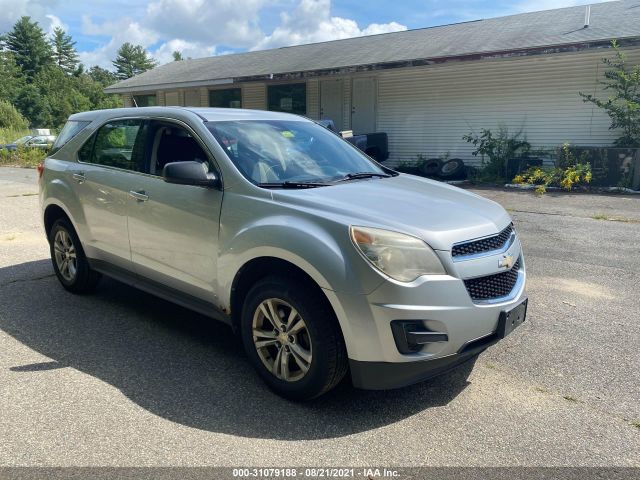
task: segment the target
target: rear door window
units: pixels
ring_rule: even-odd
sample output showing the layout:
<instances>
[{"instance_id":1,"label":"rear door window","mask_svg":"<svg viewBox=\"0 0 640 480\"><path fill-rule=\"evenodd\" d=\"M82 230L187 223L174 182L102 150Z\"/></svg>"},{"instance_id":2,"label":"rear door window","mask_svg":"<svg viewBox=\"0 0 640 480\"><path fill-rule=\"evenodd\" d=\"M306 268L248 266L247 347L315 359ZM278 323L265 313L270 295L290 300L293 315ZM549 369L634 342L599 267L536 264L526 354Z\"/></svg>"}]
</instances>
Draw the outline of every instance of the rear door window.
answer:
<instances>
[{"instance_id":1,"label":"rear door window","mask_svg":"<svg viewBox=\"0 0 640 480\"><path fill-rule=\"evenodd\" d=\"M103 125L85 145L78 152L79 159L85 162L139 172L144 172L144 155L145 151L146 123L140 119L127 119L125 120L116 120Z\"/></svg>"}]
</instances>

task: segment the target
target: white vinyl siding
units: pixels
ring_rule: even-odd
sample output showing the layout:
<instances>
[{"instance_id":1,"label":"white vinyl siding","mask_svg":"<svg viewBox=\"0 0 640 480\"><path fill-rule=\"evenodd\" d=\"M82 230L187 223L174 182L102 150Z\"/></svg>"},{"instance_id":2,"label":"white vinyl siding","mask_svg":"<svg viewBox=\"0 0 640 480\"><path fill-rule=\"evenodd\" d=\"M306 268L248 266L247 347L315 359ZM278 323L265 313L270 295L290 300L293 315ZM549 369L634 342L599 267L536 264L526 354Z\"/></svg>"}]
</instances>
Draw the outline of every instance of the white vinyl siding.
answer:
<instances>
[{"instance_id":1,"label":"white vinyl siding","mask_svg":"<svg viewBox=\"0 0 640 480\"><path fill-rule=\"evenodd\" d=\"M184 93L184 106L199 107L201 102L200 95L200 90L185 90Z\"/></svg>"},{"instance_id":2,"label":"white vinyl siding","mask_svg":"<svg viewBox=\"0 0 640 480\"><path fill-rule=\"evenodd\" d=\"M495 129L502 123L512 131L522 129L527 139L536 147L556 147L565 142L581 145L610 145L618 134L609 130L610 118L600 109L583 101L577 92L594 93L606 97L597 81L601 80L604 68L601 59L612 52L600 50L592 52L469 62L452 63L384 72L378 78L377 130L388 133L391 166L400 162L414 162L419 153L427 158L449 154L471 164L481 161L472 156L473 147L461 138L472 130L479 134L481 128ZM626 52L631 63L640 63L640 50Z\"/></svg>"},{"instance_id":3,"label":"white vinyl siding","mask_svg":"<svg viewBox=\"0 0 640 480\"><path fill-rule=\"evenodd\" d=\"M266 87L264 83L248 83L243 85L242 86L242 108L253 109L266 110Z\"/></svg>"},{"instance_id":4,"label":"white vinyl siding","mask_svg":"<svg viewBox=\"0 0 640 480\"><path fill-rule=\"evenodd\" d=\"M313 79L306 82L306 116L312 119L319 119L320 115L319 96L319 84L318 80Z\"/></svg>"},{"instance_id":5,"label":"white vinyl siding","mask_svg":"<svg viewBox=\"0 0 640 480\"><path fill-rule=\"evenodd\" d=\"M165 105L168 106L179 106L183 104L180 97L182 92L176 91L168 91L166 92L165 93Z\"/></svg>"}]
</instances>

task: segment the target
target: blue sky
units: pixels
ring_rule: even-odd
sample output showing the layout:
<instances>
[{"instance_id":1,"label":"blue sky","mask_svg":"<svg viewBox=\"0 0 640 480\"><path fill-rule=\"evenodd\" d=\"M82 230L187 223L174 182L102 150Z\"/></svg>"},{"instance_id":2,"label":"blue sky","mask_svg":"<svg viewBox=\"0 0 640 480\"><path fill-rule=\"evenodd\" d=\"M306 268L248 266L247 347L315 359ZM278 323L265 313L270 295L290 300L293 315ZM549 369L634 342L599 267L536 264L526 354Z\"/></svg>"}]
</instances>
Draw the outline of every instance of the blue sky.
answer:
<instances>
[{"instance_id":1,"label":"blue sky","mask_svg":"<svg viewBox=\"0 0 640 480\"><path fill-rule=\"evenodd\" d=\"M187 56L196 58L204 56L306 43L439 25L546 9L595 3L594 1L570 0L518 0L508 1L452 0L446 1L424 0L297 0L96 0L89 2L62 0L0 0L0 32L7 31L21 15L32 15L47 32L58 26L65 28L77 42L76 46L85 64L109 67L119 46L126 41L143 45L161 62L171 61L171 51L180 50Z\"/></svg>"}]
</instances>

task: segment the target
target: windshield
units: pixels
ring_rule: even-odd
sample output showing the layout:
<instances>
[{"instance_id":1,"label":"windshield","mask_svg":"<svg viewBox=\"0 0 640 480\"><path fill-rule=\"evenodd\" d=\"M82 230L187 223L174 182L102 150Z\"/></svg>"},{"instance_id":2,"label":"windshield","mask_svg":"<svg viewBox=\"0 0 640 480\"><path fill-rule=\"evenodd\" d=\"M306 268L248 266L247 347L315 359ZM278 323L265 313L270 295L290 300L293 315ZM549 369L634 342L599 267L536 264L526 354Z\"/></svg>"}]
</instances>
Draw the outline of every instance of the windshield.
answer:
<instances>
[{"instance_id":1,"label":"windshield","mask_svg":"<svg viewBox=\"0 0 640 480\"><path fill-rule=\"evenodd\" d=\"M34 137L32 136L27 135L20 138L14 142L15 144L20 145L25 143L30 139Z\"/></svg>"},{"instance_id":2,"label":"windshield","mask_svg":"<svg viewBox=\"0 0 640 480\"><path fill-rule=\"evenodd\" d=\"M232 161L245 177L257 184L279 184L295 182L329 182L342 179L352 174L367 172L384 176L388 176L383 169L354 147L346 142L330 131L312 122L289 120L231 121L208 122L207 126Z\"/></svg>"}]
</instances>

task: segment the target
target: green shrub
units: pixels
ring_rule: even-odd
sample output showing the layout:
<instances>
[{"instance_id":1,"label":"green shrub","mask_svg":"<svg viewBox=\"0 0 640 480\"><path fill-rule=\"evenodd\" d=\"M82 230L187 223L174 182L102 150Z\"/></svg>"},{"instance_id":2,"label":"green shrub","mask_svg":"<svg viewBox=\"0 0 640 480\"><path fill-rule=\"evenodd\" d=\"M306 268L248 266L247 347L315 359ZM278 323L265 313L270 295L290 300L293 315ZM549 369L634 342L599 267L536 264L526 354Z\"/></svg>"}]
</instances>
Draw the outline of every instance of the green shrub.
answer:
<instances>
[{"instance_id":1,"label":"green shrub","mask_svg":"<svg viewBox=\"0 0 640 480\"><path fill-rule=\"evenodd\" d=\"M535 191L539 194L544 194L549 186L560 187L567 191L571 191L575 185L585 185L591 182L592 176L591 167L589 163L577 163L563 168L557 167L532 167L523 173L517 176L513 179L513 183L520 184L536 185Z\"/></svg>"},{"instance_id":2,"label":"green shrub","mask_svg":"<svg viewBox=\"0 0 640 480\"><path fill-rule=\"evenodd\" d=\"M35 148L19 148L13 151L4 150L0 150L0 166L14 166L28 168L35 168L38 164L44 160L47 154L46 150Z\"/></svg>"},{"instance_id":3,"label":"green shrub","mask_svg":"<svg viewBox=\"0 0 640 480\"><path fill-rule=\"evenodd\" d=\"M502 180L506 179L507 175L508 161L512 158L517 158L528 155L531 150L531 146L524 135L522 129L514 133L510 133L506 126L500 125L496 135L489 129L481 129L480 135L472 132L463 136L463 139L476 147L472 154L474 157L480 155L482 159L482 174L488 178ZM488 162L484 159L488 157Z\"/></svg>"},{"instance_id":4,"label":"green shrub","mask_svg":"<svg viewBox=\"0 0 640 480\"><path fill-rule=\"evenodd\" d=\"M0 99L0 128L3 129L26 130L29 126L27 121L11 103Z\"/></svg>"}]
</instances>

